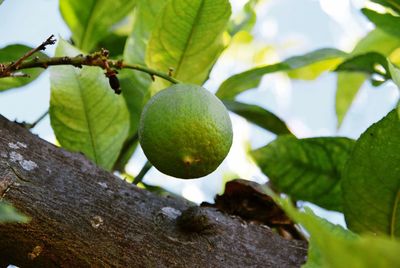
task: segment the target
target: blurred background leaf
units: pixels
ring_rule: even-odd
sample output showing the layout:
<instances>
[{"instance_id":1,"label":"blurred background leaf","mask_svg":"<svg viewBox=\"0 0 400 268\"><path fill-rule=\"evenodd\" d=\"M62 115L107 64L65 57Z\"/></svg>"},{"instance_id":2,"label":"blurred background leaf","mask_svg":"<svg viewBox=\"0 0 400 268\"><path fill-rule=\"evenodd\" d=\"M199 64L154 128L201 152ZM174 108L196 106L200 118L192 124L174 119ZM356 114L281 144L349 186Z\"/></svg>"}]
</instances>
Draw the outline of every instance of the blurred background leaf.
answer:
<instances>
[{"instance_id":1,"label":"blurred background leaf","mask_svg":"<svg viewBox=\"0 0 400 268\"><path fill-rule=\"evenodd\" d=\"M29 75L29 77L9 77L1 78L0 88L0 92L9 89L20 87L25 85L35 80L45 69L39 68L32 68L30 69L25 69L20 72ZM18 44L10 45L0 49L0 63L4 63L3 64L17 61L20 58L26 53L33 48L27 46ZM37 52L26 60L30 60L34 58L34 57L47 58L48 56L41 52Z\"/></svg>"},{"instance_id":2,"label":"blurred background leaf","mask_svg":"<svg viewBox=\"0 0 400 268\"><path fill-rule=\"evenodd\" d=\"M336 104L337 126L340 127L344 118L361 87L369 76L363 73L354 73L342 72L338 74L336 96ZM367 34L364 38L359 41L348 57L352 57L370 52L377 52L389 58L393 52L393 55L400 46L400 41L399 37L392 36L378 29L375 29Z\"/></svg>"},{"instance_id":3,"label":"blurred background leaf","mask_svg":"<svg viewBox=\"0 0 400 268\"><path fill-rule=\"evenodd\" d=\"M326 48L325 49L321 49L299 56L292 57L282 62L270 65L254 68L232 76L225 80L220 86L216 94L219 98L224 99L231 100L241 93L247 90L252 89L258 86L263 76L267 74L275 72L292 70L304 67L321 61L325 61L329 59L345 58L346 53L336 49Z\"/></svg>"}]
</instances>

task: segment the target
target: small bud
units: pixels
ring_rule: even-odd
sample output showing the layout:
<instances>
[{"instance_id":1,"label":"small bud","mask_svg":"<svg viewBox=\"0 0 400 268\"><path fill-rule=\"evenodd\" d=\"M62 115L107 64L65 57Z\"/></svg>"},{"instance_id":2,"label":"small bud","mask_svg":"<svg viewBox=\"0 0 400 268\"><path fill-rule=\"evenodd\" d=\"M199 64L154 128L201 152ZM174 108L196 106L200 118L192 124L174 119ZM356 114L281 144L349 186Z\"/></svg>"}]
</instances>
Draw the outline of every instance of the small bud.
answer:
<instances>
[{"instance_id":1,"label":"small bud","mask_svg":"<svg viewBox=\"0 0 400 268\"><path fill-rule=\"evenodd\" d=\"M115 74L108 76L109 82L109 84L112 89L113 89L116 94L120 94L121 92L120 84L118 79L116 75Z\"/></svg>"}]
</instances>

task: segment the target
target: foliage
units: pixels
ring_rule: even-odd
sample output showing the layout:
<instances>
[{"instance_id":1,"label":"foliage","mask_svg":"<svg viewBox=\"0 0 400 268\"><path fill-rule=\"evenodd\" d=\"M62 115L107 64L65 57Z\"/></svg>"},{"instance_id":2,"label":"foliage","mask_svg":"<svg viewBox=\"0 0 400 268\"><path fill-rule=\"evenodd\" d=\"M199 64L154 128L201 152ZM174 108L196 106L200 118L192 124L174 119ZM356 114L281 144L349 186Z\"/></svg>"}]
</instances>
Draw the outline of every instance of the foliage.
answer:
<instances>
[{"instance_id":1,"label":"foliage","mask_svg":"<svg viewBox=\"0 0 400 268\"><path fill-rule=\"evenodd\" d=\"M238 96L246 91L256 89L265 75L276 72L283 72L293 79L314 80L326 71L337 75L337 86L335 104L338 126L342 123L358 92L366 81L377 87L391 80L400 88L399 52L400 48L400 0L372 0L386 12L379 13L369 8L361 11L376 27L360 40L349 53L333 48L323 48L272 64L256 66L227 78L218 88L216 94L230 111L278 136L274 141L260 148L251 150L251 155L269 179L274 190L297 200L310 202L326 209L342 212L350 231L319 218L308 210L300 213L286 201L276 198L289 215L310 233L309 257L305 267L400 267L399 249L400 223L400 106L367 130L356 141L342 137L317 137L300 139L293 135L284 120L264 107L238 101ZM175 82L203 85L221 54L238 35L245 33L249 36L257 20L257 7L261 1L249 0L238 17L232 17L229 0L118 0L112 1L92 0L88 1L60 0L60 12L72 33L71 42L60 40L57 46L56 56L73 56L95 52L103 45L114 54L109 56L138 67L132 71L117 65L108 66L108 58L100 58L103 64L98 64L103 70L80 63L68 64L74 66L52 66L50 70L51 88L50 116L52 127L61 146L72 151L80 151L100 166L111 171L122 171L137 147L139 119L144 106L151 96ZM0 91L12 90L33 81L44 70L37 68L5 71L9 63L22 57L31 48L15 43L0 50ZM1 204L0 220L27 220L20 217L7 205ZM41 52L24 60L34 65L36 56L43 60L53 60ZM117 95L110 89L109 82L115 86L118 81L121 86L122 96ZM21 73L28 74L31 78L10 76Z\"/></svg>"},{"instance_id":2,"label":"foliage","mask_svg":"<svg viewBox=\"0 0 400 268\"><path fill-rule=\"evenodd\" d=\"M62 146L70 150L82 152L97 164L107 169L111 169L118 156L129 129L129 117L125 102L111 91L110 92L108 83L101 70L85 66L81 70L70 66L59 66L52 68L50 72L51 88L50 111L51 123L58 140ZM56 55L75 55L81 52L64 41L62 39L57 46Z\"/></svg>"},{"instance_id":3,"label":"foliage","mask_svg":"<svg viewBox=\"0 0 400 268\"><path fill-rule=\"evenodd\" d=\"M19 212L12 206L6 202L2 201L0 201L0 224L3 223L25 223L29 222L29 218L27 216L23 215Z\"/></svg>"},{"instance_id":4,"label":"foliage","mask_svg":"<svg viewBox=\"0 0 400 268\"><path fill-rule=\"evenodd\" d=\"M400 264L400 258L397 256L400 249L400 243L385 236L379 237L369 235L367 236L359 236L349 231L338 225L335 225L323 219L316 216L310 209L306 208L304 212L300 212L295 209L288 200L277 199L288 215L303 226L311 234L310 243L310 249L307 262L303 267L309 268L314 267L341 268L345 266L357 268L374 267L398 267Z\"/></svg>"},{"instance_id":5,"label":"foliage","mask_svg":"<svg viewBox=\"0 0 400 268\"><path fill-rule=\"evenodd\" d=\"M278 138L266 146L253 151L252 154L258 164L262 170L269 178L273 186L278 190L286 193L296 199L310 201L322 207L332 210L342 211L341 190L341 186L342 171L348 158L354 144L353 140L347 138L333 137L326 137L302 139L285 135Z\"/></svg>"}]
</instances>

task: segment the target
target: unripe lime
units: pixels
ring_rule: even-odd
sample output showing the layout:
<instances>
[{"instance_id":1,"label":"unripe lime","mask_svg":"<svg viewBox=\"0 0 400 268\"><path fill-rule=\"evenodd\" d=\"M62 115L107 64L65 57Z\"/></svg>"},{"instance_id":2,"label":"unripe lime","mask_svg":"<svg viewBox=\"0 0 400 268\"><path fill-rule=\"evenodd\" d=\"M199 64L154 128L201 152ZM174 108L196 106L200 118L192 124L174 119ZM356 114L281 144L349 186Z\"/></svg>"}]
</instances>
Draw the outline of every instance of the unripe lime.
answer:
<instances>
[{"instance_id":1,"label":"unripe lime","mask_svg":"<svg viewBox=\"0 0 400 268\"><path fill-rule=\"evenodd\" d=\"M185 179L202 177L214 171L221 163L229 152L232 142L232 125L227 110L221 101L211 93L200 86L184 84L177 84L161 91L151 98L145 106L140 119L139 128L139 141L148 160L160 171L168 175Z\"/></svg>"}]
</instances>

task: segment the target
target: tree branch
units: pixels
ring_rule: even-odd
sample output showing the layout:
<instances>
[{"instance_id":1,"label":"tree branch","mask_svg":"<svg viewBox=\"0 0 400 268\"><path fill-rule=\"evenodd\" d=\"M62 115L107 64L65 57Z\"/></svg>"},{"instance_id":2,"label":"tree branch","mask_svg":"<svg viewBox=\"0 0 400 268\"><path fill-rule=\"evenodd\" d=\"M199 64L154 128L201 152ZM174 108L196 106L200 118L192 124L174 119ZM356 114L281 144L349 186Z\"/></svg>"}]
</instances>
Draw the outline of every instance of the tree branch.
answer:
<instances>
[{"instance_id":1,"label":"tree branch","mask_svg":"<svg viewBox=\"0 0 400 268\"><path fill-rule=\"evenodd\" d=\"M307 242L295 240L285 240L266 226L242 220L220 212L213 208L197 207L182 199L173 197L160 197L126 182L95 166L81 154L68 152L44 141L32 134L26 129L0 116L0 196L23 213L33 219L27 224L0 224L0 268L12 264L22 267L229 267L299 267L304 263L307 250Z\"/></svg>"}]
</instances>

